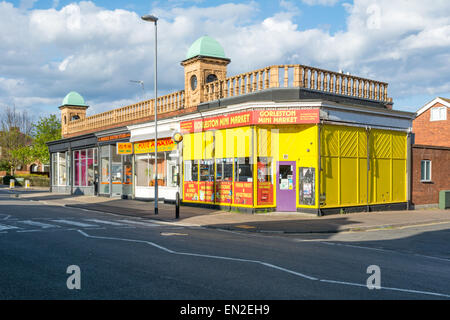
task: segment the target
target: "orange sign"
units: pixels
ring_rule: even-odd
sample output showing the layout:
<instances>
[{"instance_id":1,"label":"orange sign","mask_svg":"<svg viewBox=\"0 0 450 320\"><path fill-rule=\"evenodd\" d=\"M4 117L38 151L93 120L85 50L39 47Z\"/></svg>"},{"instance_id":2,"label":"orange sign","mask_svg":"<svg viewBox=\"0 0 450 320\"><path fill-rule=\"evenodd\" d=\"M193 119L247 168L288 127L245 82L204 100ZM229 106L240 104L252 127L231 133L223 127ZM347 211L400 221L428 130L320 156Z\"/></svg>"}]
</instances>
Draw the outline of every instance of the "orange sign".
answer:
<instances>
[{"instance_id":1,"label":"orange sign","mask_svg":"<svg viewBox=\"0 0 450 320\"><path fill-rule=\"evenodd\" d=\"M134 143L134 152L137 154L147 153L151 153L155 151L155 141L153 140L149 140L147 141L143 141ZM177 146L175 142L170 138L163 138L157 140L157 150L158 152L169 151L175 150Z\"/></svg>"},{"instance_id":2,"label":"orange sign","mask_svg":"<svg viewBox=\"0 0 450 320\"><path fill-rule=\"evenodd\" d=\"M234 203L237 204L252 205L253 203L253 183L251 182L234 182Z\"/></svg>"},{"instance_id":3,"label":"orange sign","mask_svg":"<svg viewBox=\"0 0 450 320\"><path fill-rule=\"evenodd\" d=\"M117 154L119 155L121 154L128 155L133 153L132 143L128 143L128 142L126 143L117 143Z\"/></svg>"},{"instance_id":4,"label":"orange sign","mask_svg":"<svg viewBox=\"0 0 450 320\"><path fill-rule=\"evenodd\" d=\"M286 109L284 110L257 110L213 117L203 119L186 121L180 123L180 127L181 133L189 133L222 129L251 125L266 125L289 124L319 123L319 109Z\"/></svg>"},{"instance_id":5,"label":"orange sign","mask_svg":"<svg viewBox=\"0 0 450 320\"><path fill-rule=\"evenodd\" d=\"M122 133L124 134L113 135L111 136L99 137L98 140L100 142L115 140L123 139L128 138L130 137L130 133Z\"/></svg>"}]
</instances>

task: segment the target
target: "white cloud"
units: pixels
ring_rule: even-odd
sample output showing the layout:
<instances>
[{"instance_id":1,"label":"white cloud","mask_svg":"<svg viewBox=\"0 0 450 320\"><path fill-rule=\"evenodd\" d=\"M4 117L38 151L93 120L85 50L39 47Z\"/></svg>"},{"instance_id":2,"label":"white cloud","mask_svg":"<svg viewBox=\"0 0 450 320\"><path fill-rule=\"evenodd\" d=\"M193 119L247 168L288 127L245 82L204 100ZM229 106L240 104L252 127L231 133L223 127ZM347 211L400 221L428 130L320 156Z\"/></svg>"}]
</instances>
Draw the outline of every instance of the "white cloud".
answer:
<instances>
[{"instance_id":1,"label":"white cloud","mask_svg":"<svg viewBox=\"0 0 450 320\"><path fill-rule=\"evenodd\" d=\"M270 13L261 20L255 20L255 13L259 8L256 2L237 4L228 3L212 7L174 8L154 11L160 18L158 25L159 81L161 94L183 89L184 75L179 62L184 59L187 49L196 38L208 34L219 41L232 61L228 68L228 75L238 74L274 64L300 63L335 70L342 69L351 73L390 83L390 94L394 100L421 94L445 94L449 96L450 78L450 2L437 0L431 5L421 1L355 0L353 4L345 4L348 15L346 29L334 33L318 28L301 30L296 19L299 12L293 2L283 1L279 11ZM154 25L142 21L136 12L125 10L107 10L89 2L72 3L59 9L23 11L6 2L0 2L0 106L13 102L18 106L34 108L36 103L41 103L47 112L58 112L57 107L68 91L76 90L91 104L90 112L104 110L141 99L141 87L130 85L130 79L144 79L147 96L152 97ZM329 2L315 1L316 4L333 4Z\"/></svg>"},{"instance_id":2,"label":"white cloud","mask_svg":"<svg viewBox=\"0 0 450 320\"><path fill-rule=\"evenodd\" d=\"M332 6L336 4L336 3L340 1L341 0L302 0L302 2L308 5L312 6L319 5L328 6Z\"/></svg>"}]
</instances>

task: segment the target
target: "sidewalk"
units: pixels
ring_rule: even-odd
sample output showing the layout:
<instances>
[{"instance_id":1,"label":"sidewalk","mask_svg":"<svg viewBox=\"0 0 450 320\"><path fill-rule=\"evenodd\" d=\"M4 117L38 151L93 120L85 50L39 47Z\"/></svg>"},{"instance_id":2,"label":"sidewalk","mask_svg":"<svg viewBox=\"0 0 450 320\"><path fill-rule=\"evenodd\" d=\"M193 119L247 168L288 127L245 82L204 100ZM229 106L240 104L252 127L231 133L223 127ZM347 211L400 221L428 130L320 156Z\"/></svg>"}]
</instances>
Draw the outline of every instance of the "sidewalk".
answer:
<instances>
[{"instance_id":1,"label":"sidewalk","mask_svg":"<svg viewBox=\"0 0 450 320\"><path fill-rule=\"evenodd\" d=\"M446 223L450 223L450 210L429 209L406 211L387 211L364 213L356 213L318 217L314 215L298 213L278 213L246 214L186 206L180 206L180 219L175 219L175 206L170 204L158 203L159 215L154 215L154 202L89 196L74 196L50 193L42 190L17 190L11 191L11 196L29 200L40 201L48 205L59 205L115 214L157 220L191 226L201 226L205 227L254 232L279 233L331 233L365 231L377 229L389 229L407 226Z\"/></svg>"}]
</instances>

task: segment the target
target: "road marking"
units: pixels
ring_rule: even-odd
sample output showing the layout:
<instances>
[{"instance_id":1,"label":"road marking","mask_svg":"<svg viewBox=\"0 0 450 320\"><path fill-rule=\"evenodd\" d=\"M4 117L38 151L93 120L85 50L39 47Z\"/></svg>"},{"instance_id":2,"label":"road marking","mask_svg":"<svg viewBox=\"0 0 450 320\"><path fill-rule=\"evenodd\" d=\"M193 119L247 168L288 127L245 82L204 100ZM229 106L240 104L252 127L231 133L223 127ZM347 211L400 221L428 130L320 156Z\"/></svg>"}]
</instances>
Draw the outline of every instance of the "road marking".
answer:
<instances>
[{"instance_id":1,"label":"road marking","mask_svg":"<svg viewBox=\"0 0 450 320\"><path fill-rule=\"evenodd\" d=\"M8 220L11 216L12 215L8 215L1 220Z\"/></svg>"},{"instance_id":2,"label":"road marking","mask_svg":"<svg viewBox=\"0 0 450 320\"><path fill-rule=\"evenodd\" d=\"M275 269L310 280L343 285L347 285L367 288L367 285L363 284L326 279L321 279L275 265L261 261L238 258L227 257L185 252L178 252L167 248L150 241L131 239L111 237L92 236L80 230L76 230L82 235L87 238L107 240L113 240L131 242L147 244L162 250L170 254L192 256L215 259L243 262L259 264L271 268ZM388 287L379 287L383 290L397 291L407 293L411 293L444 297L450 298L450 294L446 294L426 291L422 291L407 289Z\"/></svg>"},{"instance_id":3,"label":"road marking","mask_svg":"<svg viewBox=\"0 0 450 320\"><path fill-rule=\"evenodd\" d=\"M110 225L117 226L124 226L124 224L116 222L104 220L94 219L84 219L84 220L97 223Z\"/></svg>"},{"instance_id":4,"label":"road marking","mask_svg":"<svg viewBox=\"0 0 450 320\"><path fill-rule=\"evenodd\" d=\"M55 227L53 228L58 228L59 226L48 224L40 222L28 220L24 220L26 221L20 221L18 222L33 226L37 226L45 229L46 228L50 228Z\"/></svg>"},{"instance_id":5,"label":"road marking","mask_svg":"<svg viewBox=\"0 0 450 320\"><path fill-rule=\"evenodd\" d=\"M81 227L97 227L99 226L95 225L84 223L79 222L70 220L59 219L61 220L51 220L51 221L59 223L67 224L76 226Z\"/></svg>"},{"instance_id":6,"label":"road marking","mask_svg":"<svg viewBox=\"0 0 450 320\"><path fill-rule=\"evenodd\" d=\"M144 222L131 220L118 220L121 222L135 224L144 226L153 227L159 226L160 225L148 222Z\"/></svg>"},{"instance_id":7,"label":"road marking","mask_svg":"<svg viewBox=\"0 0 450 320\"><path fill-rule=\"evenodd\" d=\"M166 232L161 232L160 234L163 236L188 236L188 234L184 233L167 232Z\"/></svg>"},{"instance_id":8,"label":"road marking","mask_svg":"<svg viewBox=\"0 0 450 320\"><path fill-rule=\"evenodd\" d=\"M1 225L0 223L0 231L5 230L15 229L19 229L19 228L15 226Z\"/></svg>"}]
</instances>

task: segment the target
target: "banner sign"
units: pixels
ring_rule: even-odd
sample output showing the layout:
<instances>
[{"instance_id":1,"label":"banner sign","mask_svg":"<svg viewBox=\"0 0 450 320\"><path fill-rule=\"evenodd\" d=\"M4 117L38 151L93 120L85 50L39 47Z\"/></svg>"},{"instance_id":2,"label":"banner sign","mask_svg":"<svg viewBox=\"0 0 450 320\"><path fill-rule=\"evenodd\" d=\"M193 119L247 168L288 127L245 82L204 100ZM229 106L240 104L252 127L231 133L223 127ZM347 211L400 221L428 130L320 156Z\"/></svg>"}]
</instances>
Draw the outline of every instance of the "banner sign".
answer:
<instances>
[{"instance_id":1,"label":"banner sign","mask_svg":"<svg viewBox=\"0 0 450 320\"><path fill-rule=\"evenodd\" d=\"M134 145L134 150L135 154L150 153L154 152L155 150L155 141L153 140L149 140L147 141L135 142ZM169 151L175 150L177 147L176 143L171 139L173 138L163 138L157 140L157 150L158 152Z\"/></svg>"},{"instance_id":2,"label":"banner sign","mask_svg":"<svg viewBox=\"0 0 450 320\"><path fill-rule=\"evenodd\" d=\"M253 203L253 183L251 182L234 182L234 204L252 205Z\"/></svg>"},{"instance_id":3,"label":"banner sign","mask_svg":"<svg viewBox=\"0 0 450 320\"><path fill-rule=\"evenodd\" d=\"M99 136L97 140L100 142L116 140L122 139L129 138L131 134L129 133L125 133L121 134L113 135L110 136L100 137Z\"/></svg>"},{"instance_id":4,"label":"banner sign","mask_svg":"<svg viewBox=\"0 0 450 320\"><path fill-rule=\"evenodd\" d=\"M185 121L180 123L180 129L182 134L187 133L191 133L212 130L224 129L228 128L252 125L266 125L289 124L296 124L319 123L319 109L288 109L284 110L256 110L238 113L219 116L195 120Z\"/></svg>"},{"instance_id":5,"label":"banner sign","mask_svg":"<svg viewBox=\"0 0 450 320\"><path fill-rule=\"evenodd\" d=\"M117 154L119 155L123 154L124 155L129 155L133 153L133 150L132 143L126 142L128 143L117 143Z\"/></svg>"},{"instance_id":6,"label":"banner sign","mask_svg":"<svg viewBox=\"0 0 450 320\"><path fill-rule=\"evenodd\" d=\"M197 201L199 200L198 189L198 182L194 181L196 182L184 182L183 190L184 192L183 196L183 200L190 201Z\"/></svg>"}]
</instances>

